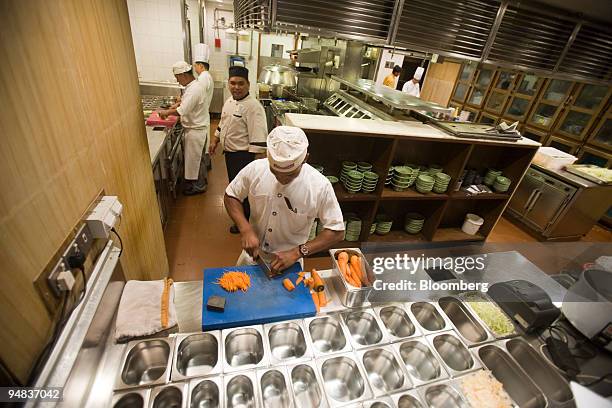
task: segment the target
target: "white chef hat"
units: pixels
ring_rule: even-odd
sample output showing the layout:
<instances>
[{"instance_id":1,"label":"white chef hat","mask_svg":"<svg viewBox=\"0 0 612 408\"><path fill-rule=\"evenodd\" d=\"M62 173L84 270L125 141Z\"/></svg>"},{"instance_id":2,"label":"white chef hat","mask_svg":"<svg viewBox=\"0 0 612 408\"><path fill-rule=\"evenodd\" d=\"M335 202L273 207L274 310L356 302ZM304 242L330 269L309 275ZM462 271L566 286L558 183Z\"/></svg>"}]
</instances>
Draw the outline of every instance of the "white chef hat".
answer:
<instances>
[{"instance_id":1,"label":"white chef hat","mask_svg":"<svg viewBox=\"0 0 612 408\"><path fill-rule=\"evenodd\" d=\"M201 62L208 63L209 61L210 49L208 45L203 43L199 43L195 45L194 50L194 56L195 54L194 62Z\"/></svg>"},{"instance_id":2,"label":"white chef hat","mask_svg":"<svg viewBox=\"0 0 612 408\"><path fill-rule=\"evenodd\" d=\"M271 168L276 171L284 173L288 173L293 171L302 164L307 154L308 140L303 130L297 127L289 126L278 126L271 131L267 139L267 155Z\"/></svg>"},{"instance_id":3,"label":"white chef hat","mask_svg":"<svg viewBox=\"0 0 612 408\"><path fill-rule=\"evenodd\" d=\"M176 75L190 71L192 67L187 62L183 61L177 61L172 67L173 73Z\"/></svg>"},{"instance_id":4,"label":"white chef hat","mask_svg":"<svg viewBox=\"0 0 612 408\"><path fill-rule=\"evenodd\" d=\"M414 74L413 78L420 81L422 77L424 72L424 68L422 67L417 67Z\"/></svg>"}]
</instances>

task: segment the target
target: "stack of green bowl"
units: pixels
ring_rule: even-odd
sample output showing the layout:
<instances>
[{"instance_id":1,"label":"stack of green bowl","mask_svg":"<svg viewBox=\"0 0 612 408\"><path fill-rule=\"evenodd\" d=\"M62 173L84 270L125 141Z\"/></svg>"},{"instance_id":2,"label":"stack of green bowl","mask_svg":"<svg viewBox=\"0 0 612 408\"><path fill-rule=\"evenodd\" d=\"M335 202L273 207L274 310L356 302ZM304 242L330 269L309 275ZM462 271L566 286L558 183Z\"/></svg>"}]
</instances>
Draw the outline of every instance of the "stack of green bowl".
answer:
<instances>
[{"instance_id":1,"label":"stack of green bowl","mask_svg":"<svg viewBox=\"0 0 612 408\"><path fill-rule=\"evenodd\" d=\"M511 181L509 178L502 176L497 176L493 185L494 190L500 193L504 193L508 191L509 187L510 187Z\"/></svg>"},{"instance_id":2,"label":"stack of green bowl","mask_svg":"<svg viewBox=\"0 0 612 408\"><path fill-rule=\"evenodd\" d=\"M392 225L392 220L386 215L382 214L378 214L376 217L376 225L375 232L380 235L384 235L388 233L391 229Z\"/></svg>"},{"instance_id":3,"label":"stack of green bowl","mask_svg":"<svg viewBox=\"0 0 612 408\"><path fill-rule=\"evenodd\" d=\"M488 186L492 186L495 182L497 177L501 175L502 173L501 171L493 169L488 169L483 181L484 181L484 184Z\"/></svg>"},{"instance_id":4,"label":"stack of green bowl","mask_svg":"<svg viewBox=\"0 0 612 408\"><path fill-rule=\"evenodd\" d=\"M343 161L342 164L342 168L340 177L340 181L345 182L346 176L348 172L349 171L358 169L357 168L357 164L353 162L347 161Z\"/></svg>"},{"instance_id":5,"label":"stack of green bowl","mask_svg":"<svg viewBox=\"0 0 612 408\"><path fill-rule=\"evenodd\" d=\"M313 164L312 167L314 167L318 172L323 173L324 167L321 165Z\"/></svg>"},{"instance_id":6,"label":"stack of green bowl","mask_svg":"<svg viewBox=\"0 0 612 408\"><path fill-rule=\"evenodd\" d=\"M357 162L357 170L361 172L371 171L373 166L372 165L371 163L365 162L359 161L361 162Z\"/></svg>"},{"instance_id":7,"label":"stack of green bowl","mask_svg":"<svg viewBox=\"0 0 612 408\"><path fill-rule=\"evenodd\" d=\"M392 187L395 191L407 191L414 182L417 177L418 173L416 169L406 166L395 166L394 169L394 173L393 178L391 183Z\"/></svg>"},{"instance_id":8,"label":"stack of green bowl","mask_svg":"<svg viewBox=\"0 0 612 408\"><path fill-rule=\"evenodd\" d=\"M316 237L318 221L315 219L311 227L308 240L310 241L314 239Z\"/></svg>"},{"instance_id":9,"label":"stack of green bowl","mask_svg":"<svg viewBox=\"0 0 612 408\"><path fill-rule=\"evenodd\" d=\"M422 193L426 193L431 192L435 182L433 176L426 174L419 174L419 175L416 180L416 188L418 192Z\"/></svg>"},{"instance_id":10,"label":"stack of green bowl","mask_svg":"<svg viewBox=\"0 0 612 408\"><path fill-rule=\"evenodd\" d=\"M316 224L316 235L319 235L323 229L323 222L322 224L319 220Z\"/></svg>"},{"instance_id":11,"label":"stack of green bowl","mask_svg":"<svg viewBox=\"0 0 612 408\"><path fill-rule=\"evenodd\" d=\"M344 184L345 189L350 193L357 193L362 189L364 176L363 173L356 170L349 170L346 174Z\"/></svg>"},{"instance_id":12,"label":"stack of green bowl","mask_svg":"<svg viewBox=\"0 0 612 408\"><path fill-rule=\"evenodd\" d=\"M378 174L370 171L367 171L363 173L362 191L365 193L369 193L373 192L376 188L377 183L379 178Z\"/></svg>"},{"instance_id":13,"label":"stack of green bowl","mask_svg":"<svg viewBox=\"0 0 612 408\"><path fill-rule=\"evenodd\" d=\"M425 218L424 216L418 213L408 213L405 217L405 224L404 228L406 232L412 234L416 234L421 231L424 224Z\"/></svg>"},{"instance_id":14,"label":"stack of green bowl","mask_svg":"<svg viewBox=\"0 0 612 408\"><path fill-rule=\"evenodd\" d=\"M434 182L433 191L436 193L440 194L445 193L447 189L451 179L451 177L447 174L441 172L434 174Z\"/></svg>"},{"instance_id":15,"label":"stack of green bowl","mask_svg":"<svg viewBox=\"0 0 612 408\"><path fill-rule=\"evenodd\" d=\"M388 171L388 173L385 180L385 186L389 186L391 185L394 174L394 168L395 167L391 166Z\"/></svg>"},{"instance_id":16,"label":"stack of green bowl","mask_svg":"<svg viewBox=\"0 0 612 408\"><path fill-rule=\"evenodd\" d=\"M352 242L358 241L360 236L362 223L361 219L355 216L351 216L346 218L347 222L346 229L345 240Z\"/></svg>"},{"instance_id":17,"label":"stack of green bowl","mask_svg":"<svg viewBox=\"0 0 612 408\"><path fill-rule=\"evenodd\" d=\"M433 164L429 166L425 172L428 174L432 175L432 176L443 171L443 169L440 165L434 164Z\"/></svg>"},{"instance_id":18,"label":"stack of green bowl","mask_svg":"<svg viewBox=\"0 0 612 408\"><path fill-rule=\"evenodd\" d=\"M377 225L375 221L374 223L372 223L370 230L370 235L374 234L374 233L376 230Z\"/></svg>"},{"instance_id":19,"label":"stack of green bowl","mask_svg":"<svg viewBox=\"0 0 612 408\"><path fill-rule=\"evenodd\" d=\"M329 180L332 185L336 184L339 181L337 177L333 176L326 176L328 180Z\"/></svg>"}]
</instances>

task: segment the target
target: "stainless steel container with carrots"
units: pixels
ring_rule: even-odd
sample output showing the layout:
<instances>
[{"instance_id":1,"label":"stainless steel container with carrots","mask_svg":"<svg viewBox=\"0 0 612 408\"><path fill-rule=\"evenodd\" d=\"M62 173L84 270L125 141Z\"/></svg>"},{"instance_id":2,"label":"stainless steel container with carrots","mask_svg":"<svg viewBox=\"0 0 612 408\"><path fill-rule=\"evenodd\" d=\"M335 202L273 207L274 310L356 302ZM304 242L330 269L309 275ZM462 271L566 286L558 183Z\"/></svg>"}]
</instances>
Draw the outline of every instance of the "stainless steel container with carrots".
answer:
<instances>
[{"instance_id":1,"label":"stainless steel container with carrots","mask_svg":"<svg viewBox=\"0 0 612 408\"><path fill-rule=\"evenodd\" d=\"M332 249L329 251L332 259L334 273L337 278L332 280L336 291L342 304L346 307L352 308L356 307L369 306L368 298L370 294L375 277L371 268L360 249L356 248L344 248L342 249Z\"/></svg>"}]
</instances>

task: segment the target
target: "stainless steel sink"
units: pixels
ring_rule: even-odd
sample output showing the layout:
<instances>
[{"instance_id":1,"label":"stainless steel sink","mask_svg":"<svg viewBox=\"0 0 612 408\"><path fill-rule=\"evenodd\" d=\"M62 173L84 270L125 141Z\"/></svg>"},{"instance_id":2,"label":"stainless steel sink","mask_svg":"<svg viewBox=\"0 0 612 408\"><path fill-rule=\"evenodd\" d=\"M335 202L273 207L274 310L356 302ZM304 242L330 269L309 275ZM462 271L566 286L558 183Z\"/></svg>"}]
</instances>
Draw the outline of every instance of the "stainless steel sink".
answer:
<instances>
[{"instance_id":1,"label":"stainless steel sink","mask_svg":"<svg viewBox=\"0 0 612 408\"><path fill-rule=\"evenodd\" d=\"M188 408L223 408L223 385L220 377L210 377L212 378L192 380L189 386L190 393L188 403Z\"/></svg>"},{"instance_id":2,"label":"stainless steel sink","mask_svg":"<svg viewBox=\"0 0 612 408\"><path fill-rule=\"evenodd\" d=\"M308 331L315 355L319 356L339 352L347 351L351 349L348 343L342 323L334 316L325 316L320 318L307 319L306 323L308 327Z\"/></svg>"},{"instance_id":3,"label":"stainless steel sink","mask_svg":"<svg viewBox=\"0 0 612 408\"><path fill-rule=\"evenodd\" d=\"M468 310L462 302L456 298L452 297L444 297L438 300L438 305L451 321L459 333L469 345L479 344L493 339L491 335L481 326L476 319Z\"/></svg>"},{"instance_id":4,"label":"stainless steel sink","mask_svg":"<svg viewBox=\"0 0 612 408\"><path fill-rule=\"evenodd\" d=\"M379 317L391 338L396 339L402 339L411 337L418 334L414 324L410 319L408 314L402 306L398 305L389 305L375 308Z\"/></svg>"},{"instance_id":5,"label":"stainless steel sink","mask_svg":"<svg viewBox=\"0 0 612 408\"><path fill-rule=\"evenodd\" d=\"M391 395L392 400L393 400L397 408L426 408L422 402L416 391L416 390L408 392L400 393Z\"/></svg>"},{"instance_id":6,"label":"stainless steel sink","mask_svg":"<svg viewBox=\"0 0 612 408\"><path fill-rule=\"evenodd\" d=\"M366 346L370 346L378 344L383 340L383 333L373 312L361 310L363 311L356 311L343 314L344 320L350 334L353 345L356 348L361 348Z\"/></svg>"},{"instance_id":7,"label":"stainless steel sink","mask_svg":"<svg viewBox=\"0 0 612 408\"><path fill-rule=\"evenodd\" d=\"M187 383L178 382L167 385L159 386L152 389L150 394L151 408L180 408L186 405L187 401Z\"/></svg>"},{"instance_id":8,"label":"stainless steel sink","mask_svg":"<svg viewBox=\"0 0 612 408\"><path fill-rule=\"evenodd\" d=\"M512 359L506 352L496 345L485 345L479 347L477 350L478 355L483 364L491 371L497 380L501 382L509 396L522 408L543 408L547 406L547 402L544 396L528 376Z\"/></svg>"},{"instance_id":9,"label":"stainless steel sink","mask_svg":"<svg viewBox=\"0 0 612 408\"><path fill-rule=\"evenodd\" d=\"M266 354L263 339L263 328L260 326L249 326L240 328L225 330L222 332L224 348L224 372L240 370L261 366L267 364Z\"/></svg>"},{"instance_id":10,"label":"stainless steel sink","mask_svg":"<svg viewBox=\"0 0 612 408\"><path fill-rule=\"evenodd\" d=\"M211 375L221 372L222 358L220 331L213 331L188 335L177 337L176 344L177 344L173 360L172 381L195 377Z\"/></svg>"},{"instance_id":11,"label":"stainless steel sink","mask_svg":"<svg viewBox=\"0 0 612 408\"><path fill-rule=\"evenodd\" d=\"M225 408L254 408L259 406L254 384L256 380L255 375L252 371L247 373L243 373L231 375L224 378L226 403Z\"/></svg>"},{"instance_id":12,"label":"stainless steel sink","mask_svg":"<svg viewBox=\"0 0 612 408\"><path fill-rule=\"evenodd\" d=\"M277 367L271 369L259 370L257 375L260 389L260 395L263 407L268 408L288 408L292 406L292 399L289 390L289 384L284 367Z\"/></svg>"},{"instance_id":13,"label":"stainless steel sink","mask_svg":"<svg viewBox=\"0 0 612 408\"><path fill-rule=\"evenodd\" d=\"M465 372L480 367L469 351L459 338L451 332L446 332L446 333L431 335L427 337L439 356L446 365L452 375L461 374Z\"/></svg>"},{"instance_id":14,"label":"stainless steel sink","mask_svg":"<svg viewBox=\"0 0 612 408\"><path fill-rule=\"evenodd\" d=\"M433 304L425 302L415 302L410 305L410 309L421 327L428 332L434 332L444 330L446 327L446 323L444 319Z\"/></svg>"},{"instance_id":15,"label":"stainless steel sink","mask_svg":"<svg viewBox=\"0 0 612 408\"><path fill-rule=\"evenodd\" d=\"M371 394L365 381L364 376L357 363L352 357L352 355L344 354L337 356L333 356L323 359L317 361L323 381L325 391L329 399L333 401L331 406L340 405L340 403L358 402L369 398Z\"/></svg>"},{"instance_id":16,"label":"stainless steel sink","mask_svg":"<svg viewBox=\"0 0 612 408\"><path fill-rule=\"evenodd\" d=\"M166 382L169 378L171 355L173 340L169 338L156 339L137 341L132 342L128 344L119 377L116 384L116 389L120 389L145 385L154 385Z\"/></svg>"},{"instance_id":17,"label":"stainless steel sink","mask_svg":"<svg viewBox=\"0 0 612 408\"><path fill-rule=\"evenodd\" d=\"M291 380L293 395L296 408L326 407L327 405L326 400L323 394L323 390L317 378L316 367L311 363L303 363L289 368L289 373Z\"/></svg>"},{"instance_id":18,"label":"stainless steel sink","mask_svg":"<svg viewBox=\"0 0 612 408\"><path fill-rule=\"evenodd\" d=\"M114 408L145 408L149 406L150 389L137 389L133 390L115 393L113 397L111 406Z\"/></svg>"},{"instance_id":19,"label":"stainless steel sink","mask_svg":"<svg viewBox=\"0 0 612 408\"><path fill-rule=\"evenodd\" d=\"M385 397L380 397L375 400L373 400L365 401L362 405L363 408L394 408L395 406L391 398L389 397L383 396Z\"/></svg>"},{"instance_id":20,"label":"stainless steel sink","mask_svg":"<svg viewBox=\"0 0 612 408\"><path fill-rule=\"evenodd\" d=\"M505 342L505 347L509 353L519 365L530 377L544 394L548 401L552 407L565 407L574 406L574 401L573 394L566 380L554 369L547 363L541 355L524 340L519 338L515 338Z\"/></svg>"},{"instance_id":21,"label":"stainless steel sink","mask_svg":"<svg viewBox=\"0 0 612 408\"><path fill-rule=\"evenodd\" d=\"M360 358L366 373L370 385L375 396L380 396L406 389L411 387L412 383L402 367L392 348L390 346L365 350L359 353Z\"/></svg>"},{"instance_id":22,"label":"stainless steel sink","mask_svg":"<svg viewBox=\"0 0 612 408\"><path fill-rule=\"evenodd\" d=\"M287 322L265 325L264 328L270 351L270 355L272 364L287 362L290 360L297 360L311 357L302 326L300 321L291 321Z\"/></svg>"},{"instance_id":23,"label":"stainless steel sink","mask_svg":"<svg viewBox=\"0 0 612 408\"><path fill-rule=\"evenodd\" d=\"M445 384L438 384L427 387L424 393L424 398L429 407L434 408L471 408L468 404L459 393L459 392L449 385Z\"/></svg>"},{"instance_id":24,"label":"stainless steel sink","mask_svg":"<svg viewBox=\"0 0 612 408\"><path fill-rule=\"evenodd\" d=\"M419 385L448 377L440 363L434 355L425 341L421 339L415 339L399 343L393 344L403 362L409 374L413 377L415 385Z\"/></svg>"}]
</instances>

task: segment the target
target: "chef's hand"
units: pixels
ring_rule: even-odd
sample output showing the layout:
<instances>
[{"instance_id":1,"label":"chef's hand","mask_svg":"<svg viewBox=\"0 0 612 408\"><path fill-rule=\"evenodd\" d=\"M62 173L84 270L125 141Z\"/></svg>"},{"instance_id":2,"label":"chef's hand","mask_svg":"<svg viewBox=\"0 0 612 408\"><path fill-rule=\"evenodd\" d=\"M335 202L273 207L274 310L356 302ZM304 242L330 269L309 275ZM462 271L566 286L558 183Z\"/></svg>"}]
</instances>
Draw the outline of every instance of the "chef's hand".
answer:
<instances>
[{"instance_id":1,"label":"chef's hand","mask_svg":"<svg viewBox=\"0 0 612 408\"><path fill-rule=\"evenodd\" d=\"M274 253L275 257L270 266L273 271L281 271L287 269L300 259L301 255L297 247L287 251L285 251Z\"/></svg>"},{"instance_id":2,"label":"chef's hand","mask_svg":"<svg viewBox=\"0 0 612 408\"><path fill-rule=\"evenodd\" d=\"M209 147L209 153L210 155L214 155L216 149L219 143L219 138L217 137L213 137L211 140Z\"/></svg>"},{"instance_id":3,"label":"chef's hand","mask_svg":"<svg viewBox=\"0 0 612 408\"><path fill-rule=\"evenodd\" d=\"M241 232L241 241L242 247L253 259L257 259L259 250L260 243L258 238L253 229L251 228Z\"/></svg>"},{"instance_id":4,"label":"chef's hand","mask_svg":"<svg viewBox=\"0 0 612 408\"><path fill-rule=\"evenodd\" d=\"M157 112L159 116L162 120L164 120L169 116L169 112L166 110L158 110Z\"/></svg>"}]
</instances>

